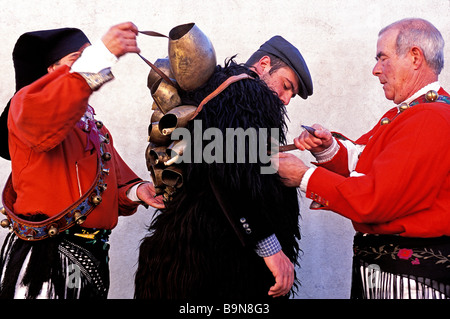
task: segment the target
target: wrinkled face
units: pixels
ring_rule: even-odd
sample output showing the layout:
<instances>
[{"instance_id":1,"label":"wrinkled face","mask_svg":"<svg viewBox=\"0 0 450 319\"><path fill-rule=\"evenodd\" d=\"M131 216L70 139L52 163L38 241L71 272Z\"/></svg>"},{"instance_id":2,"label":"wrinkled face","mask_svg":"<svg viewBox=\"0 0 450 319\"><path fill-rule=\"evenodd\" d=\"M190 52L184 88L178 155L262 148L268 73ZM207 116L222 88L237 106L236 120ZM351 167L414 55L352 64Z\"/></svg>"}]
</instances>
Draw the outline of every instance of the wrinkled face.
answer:
<instances>
[{"instance_id":1,"label":"wrinkled face","mask_svg":"<svg viewBox=\"0 0 450 319\"><path fill-rule=\"evenodd\" d=\"M261 79L265 82L270 89L277 93L278 96L284 105L288 105L291 99L298 93L299 87L299 81L297 76L291 68L287 67L283 67L276 70L271 74L267 71L259 75Z\"/></svg>"},{"instance_id":2,"label":"wrinkled face","mask_svg":"<svg viewBox=\"0 0 450 319\"><path fill-rule=\"evenodd\" d=\"M377 53L376 58L377 62L372 72L379 80L382 85L387 99L392 100L397 104L401 103L411 95L411 86L413 85L411 60L409 53L399 57L396 53L396 47L395 43L398 31L394 29L392 30L388 30L379 37L377 44Z\"/></svg>"}]
</instances>

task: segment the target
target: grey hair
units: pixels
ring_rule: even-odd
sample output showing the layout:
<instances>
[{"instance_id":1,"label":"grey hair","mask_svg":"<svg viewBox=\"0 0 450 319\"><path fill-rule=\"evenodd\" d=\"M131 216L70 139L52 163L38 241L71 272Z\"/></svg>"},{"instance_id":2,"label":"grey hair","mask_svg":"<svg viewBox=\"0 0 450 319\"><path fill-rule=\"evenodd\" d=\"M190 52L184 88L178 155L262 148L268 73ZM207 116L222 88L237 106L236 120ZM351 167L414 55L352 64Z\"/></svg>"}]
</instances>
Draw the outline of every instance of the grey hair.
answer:
<instances>
[{"instance_id":1,"label":"grey hair","mask_svg":"<svg viewBox=\"0 0 450 319\"><path fill-rule=\"evenodd\" d=\"M385 32L391 29L398 29L399 31L396 41L396 51L397 55L404 55L413 47L418 47L422 50L426 62L436 75L439 75L444 66L444 40L439 30L429 22L423 19L415 18L408 18L393 23L382 29L379 33L379 37Z\"/></svg>"}]
</instances>

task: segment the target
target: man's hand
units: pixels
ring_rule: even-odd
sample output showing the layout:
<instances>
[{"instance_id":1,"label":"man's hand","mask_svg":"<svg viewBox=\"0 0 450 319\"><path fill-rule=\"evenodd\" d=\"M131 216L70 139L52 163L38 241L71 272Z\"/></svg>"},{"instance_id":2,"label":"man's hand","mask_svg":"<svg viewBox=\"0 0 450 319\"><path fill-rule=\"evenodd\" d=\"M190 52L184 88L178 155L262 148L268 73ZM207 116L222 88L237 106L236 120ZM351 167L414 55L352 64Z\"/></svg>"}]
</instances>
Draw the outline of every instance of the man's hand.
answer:
<instances>
[{"instance_id":1,"label":"man's hand","mask_svg":"<svg viewBox=\"0 0 450 319\"><path fill-rule=\"evenodd\" d=\"M159 196L155 197L156 194L155 189L153 183L149 182L147 182L138 186L136 193L139 199L149 205L155 208L159 209L163 209L165 206L161 196Z\"/></svg>"},{"instance_id":2,"label":"man's hand","mask_svg":"<svg viewBox=\"0 0 450 319\"><path fill-rule=\"evenodd\" d=\"M272 156L272 164L277 171L283 182L285 186L292 187L298 187L300 184L304 174L310 168L304 164L303 161L296 156L290 153L279 153Z\"/></svg>"},{"instance_id":3,"label":"man's hand","mask_svg":"<svg viewBox=\"0 0 450 319\"><path fill-rule=\"evenodd\" d=\"M331 146L332 142L332 136L330 131L324 128L320 124L315 124L311 126L316 130L314 134L315 136L304 130L298 137L294 139L294 143L297 148L302 151L307 150L311 151L313 153L318 153L326 149Z\"/></svg>"},{"instance_id":4,"label":"man's hand","mask_svg":"<svg viewBox=\"0 0 450 319\"><path fill-rule=\"evenodd\" d=\"M265 263L272 273L275 279L275 285L270 288L268 294L273 297L278 297L286 295L290 290L294 282L295 277L294 270L294 266L289 259L283 252L284 251L280 251L273 255L268 257L264 257Z\"/></svg>"},{"instance_id":5,"label":"man's hand","mask_svg":"<svg viewBox=\"0 0 450 319\"><path fill-rule=\"evenodd\" d=\"M112 27L108 31L102 38L103 42L110 52L118 58L128 53L140 53L140 50L137 45L136 36L138 33L138 29L133 23L129 22L125 22Z\"/></svg>"}]
</instances>

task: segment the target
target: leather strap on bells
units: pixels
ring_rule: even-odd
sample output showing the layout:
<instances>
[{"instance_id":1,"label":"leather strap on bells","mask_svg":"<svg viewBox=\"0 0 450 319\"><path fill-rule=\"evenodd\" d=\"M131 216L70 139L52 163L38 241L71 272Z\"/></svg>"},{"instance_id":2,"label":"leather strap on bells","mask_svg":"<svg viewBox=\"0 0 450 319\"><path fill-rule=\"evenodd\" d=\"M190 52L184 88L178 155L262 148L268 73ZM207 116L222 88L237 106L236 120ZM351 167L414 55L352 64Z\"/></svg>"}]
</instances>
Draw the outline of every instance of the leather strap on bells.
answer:
<instances>
[{"instance_id":1,"label":"leather strap on bells","mask_svg":"<svg viewBox=\"0 0 450 319\"><path fill-rule=\"evenodd\" d=\"M255 79L249 75L245 73L229 77L228 79L224 81L221 85L206 97L203 99L197 108L190 120L193 120L198 114L202 109L204 105L221 93L224 90L231 84L238 81L245 79Z\"/></svg>"},{"instance_id":2,"label":"leather strap on bells","mask_svg":"<svg viewBox=\"0 0 450 319\"><path fill-rule=\"evenodd\" d=\"M173 86L178 89L179 88L177 84L170 79L167 75L152 63L140 54L138 54L141 59L145 62L165 81L169 84Z\"/></svg>"}]
</instances>

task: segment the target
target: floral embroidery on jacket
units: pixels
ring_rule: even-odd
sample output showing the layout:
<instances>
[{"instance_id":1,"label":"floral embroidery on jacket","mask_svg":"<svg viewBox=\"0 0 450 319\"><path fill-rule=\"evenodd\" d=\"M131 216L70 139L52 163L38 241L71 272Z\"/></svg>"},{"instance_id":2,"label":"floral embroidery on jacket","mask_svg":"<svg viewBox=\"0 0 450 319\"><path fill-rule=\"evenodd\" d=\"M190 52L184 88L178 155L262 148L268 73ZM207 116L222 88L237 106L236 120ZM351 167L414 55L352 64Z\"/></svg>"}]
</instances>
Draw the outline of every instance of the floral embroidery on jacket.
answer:
<instances>
[{"instance_id":1,"label":"floral embroidery on jacket","mask_svg":"<svg viewBox=\"0 0 450 319\"><path fill-rule=\"evenodd\" d=\"M444 256L440 250L436 251L430 248L417 249L401 248L399 246L391 247L386 247L386 245L381 245L377 250L374 246L367 249L360 249L357 247L355 247L355 254L360 255L366 256L371 255L375 255L374 259L378 259L389 254L393 260L402 259L400 260L410 261L412 265L420 265L420 261L423 260L434 259L436 264L441 264L447 267L445 268L450 268L450 255Z\"/></svg>"}]
</instances>

